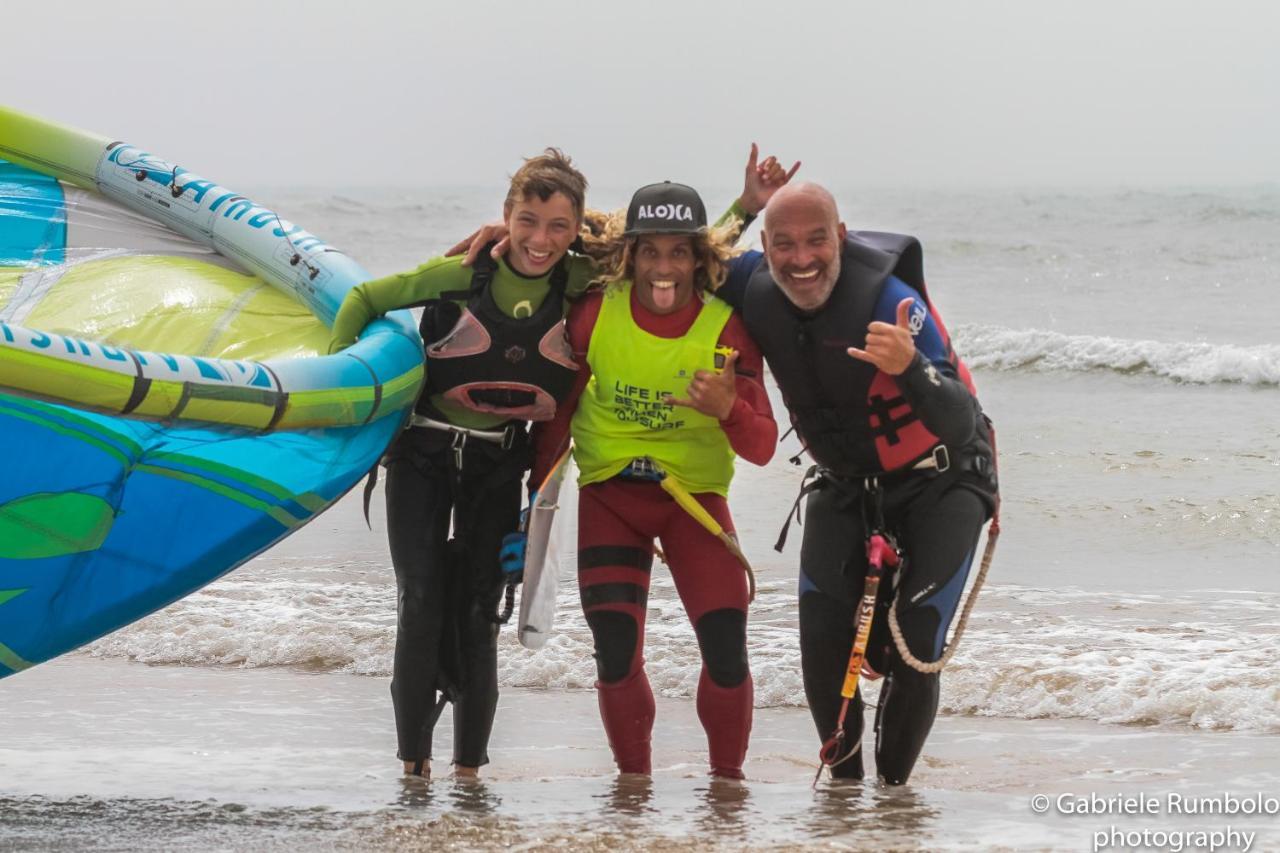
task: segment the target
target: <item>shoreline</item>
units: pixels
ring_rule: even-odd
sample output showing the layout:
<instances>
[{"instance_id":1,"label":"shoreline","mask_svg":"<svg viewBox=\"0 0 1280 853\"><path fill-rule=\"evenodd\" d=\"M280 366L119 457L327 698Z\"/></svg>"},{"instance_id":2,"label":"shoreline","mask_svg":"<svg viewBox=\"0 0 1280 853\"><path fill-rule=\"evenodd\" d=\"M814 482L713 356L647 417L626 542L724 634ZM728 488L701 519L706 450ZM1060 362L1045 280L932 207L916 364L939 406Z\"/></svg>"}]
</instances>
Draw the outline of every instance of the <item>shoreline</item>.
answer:
<instances>
[{"instance_id":1,"label":"shoreline","mask_svg":"<svg viewBox=\"0 0 1280 853\"><path fill-rule=\"evenodd\" d=\"M805 709L757 708L745 783L726 783L706 777L704 739L692 701L658 698L653 778L639 781L616 776L599 721L593 692L507 688L502 692L489 764L479 783L454 780L439 761L429 783L400 775L386 678L289 670L158 666L78 655L52 662L5 682L8 735L0 751L0 849L260 849L305 843L336 849L400 849L448 844L467 849L518 847L597 850L763 848L974 849L1005 843L1012 849L1086 849L1092 832L1116 826L1210 829L1232 823L1280 843L1280 818L1212 815L1043 815L1032 812L1031 796L1212 796L1280 793L1280 748L1274 737L1062 721L940 716L910 785L892 789L875 782L812 784L818 743ZM445 712L436 738L438 756L449 744L450 714Z\"/></svg>"}]
</instances>

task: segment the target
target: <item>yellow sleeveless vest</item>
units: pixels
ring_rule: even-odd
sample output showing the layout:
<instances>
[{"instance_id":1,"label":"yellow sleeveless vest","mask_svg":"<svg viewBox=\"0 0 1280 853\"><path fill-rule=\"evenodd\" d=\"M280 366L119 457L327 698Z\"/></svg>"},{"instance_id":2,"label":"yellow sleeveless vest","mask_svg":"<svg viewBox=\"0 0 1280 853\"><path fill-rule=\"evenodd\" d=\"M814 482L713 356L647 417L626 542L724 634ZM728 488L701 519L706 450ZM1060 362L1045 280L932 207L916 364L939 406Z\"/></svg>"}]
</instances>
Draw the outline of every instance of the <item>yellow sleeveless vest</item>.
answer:
<instances>
[{"instance_id":1,"label":"yellow sleeveless vest","mask_svg":"<svg viewBox=\"0 0 1280 853\"><path fill-rule=\"evenodd\" d=\"M631 283L627 281L608 287L589 344L587 358L592 374L571 423L575 459L580 471L580 486L611 479L636 458L649 457L692 493L713 492L727 497L735 456L718 420L687 407L675 407L661 402L666 393L683 397L697 369L714 370L716 344L733 311L723 300L707 297L690 330L681 338L662 338L642 330L631 317Z\"/></svg>"}]
</instances>

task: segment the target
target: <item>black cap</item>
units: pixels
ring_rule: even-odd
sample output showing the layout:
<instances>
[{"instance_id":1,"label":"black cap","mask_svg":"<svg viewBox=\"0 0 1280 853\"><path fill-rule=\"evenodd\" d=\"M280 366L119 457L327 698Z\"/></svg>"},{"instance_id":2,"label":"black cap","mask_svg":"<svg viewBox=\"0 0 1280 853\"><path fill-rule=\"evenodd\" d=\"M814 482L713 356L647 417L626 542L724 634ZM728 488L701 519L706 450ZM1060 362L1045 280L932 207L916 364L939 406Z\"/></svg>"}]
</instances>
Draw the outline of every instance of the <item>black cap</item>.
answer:
<instances>
[{"instance_id":1,"label":"black cap","mask_svg":"<svg viewBox=\"0 0 1280 853\"><path fill-rule=\"evenodd\" d=\"M698 193L692 188L686 185L666 181L642 187L635 192L628 208L624 236L630 237L642 234L692 234L706 228L707 222L705 207Z\"/></svg>"}]
</instances>

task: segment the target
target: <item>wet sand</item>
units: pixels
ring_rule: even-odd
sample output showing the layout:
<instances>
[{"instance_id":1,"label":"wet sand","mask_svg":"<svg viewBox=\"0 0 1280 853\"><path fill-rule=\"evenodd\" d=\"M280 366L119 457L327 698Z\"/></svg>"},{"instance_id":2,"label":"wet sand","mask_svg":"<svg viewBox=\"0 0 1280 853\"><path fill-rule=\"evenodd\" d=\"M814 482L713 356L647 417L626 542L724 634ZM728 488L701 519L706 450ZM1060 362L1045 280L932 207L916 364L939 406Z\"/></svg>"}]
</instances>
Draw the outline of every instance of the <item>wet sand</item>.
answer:
<instances>
[{"instance_id":1,"label":"wet sand","mask_svg":"<svg viewBox=\"0 0 1280 853\"><path fill-rule=\"evenodd\" d=\"M431 782L404 779L396 761L386 679L277 669L187 668L72 656L40 667L5 682L5 742L0 748L0 850L109 850L270 849L306 845L329 849L563 849L583 850L792 848L855 849L1091 849L1093 833L1114 825L1190 831L1235 826L1259 833L1253 850L1280 847L1280 817L1036 815L1030 806L1033 794L1196 796L1280 792L1276 738L1228 733L1199 734L1078 722L940 717L910 787L892 790L874 782L812 784L816 739L805 710L757 709L745 784L712 782L705 774L703 737L691 701L659 699L652 781L621 780L615 775L590 691L504 690L488 766L480 783L455 781L440 762ZM445 758L450 733L447 712L435 741Z\"/></svg>"}]
</instances>

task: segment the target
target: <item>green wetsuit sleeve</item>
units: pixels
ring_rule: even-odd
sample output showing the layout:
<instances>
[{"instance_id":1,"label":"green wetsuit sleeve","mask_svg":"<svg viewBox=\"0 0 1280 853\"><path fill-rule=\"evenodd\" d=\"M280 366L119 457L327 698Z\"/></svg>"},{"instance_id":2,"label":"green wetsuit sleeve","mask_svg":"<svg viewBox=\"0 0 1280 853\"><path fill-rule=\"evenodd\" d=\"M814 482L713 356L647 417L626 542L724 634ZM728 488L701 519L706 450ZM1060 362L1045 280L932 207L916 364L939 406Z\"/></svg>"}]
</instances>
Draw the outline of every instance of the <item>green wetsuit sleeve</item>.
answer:
<instances>
[{"instance_id":1,"label":"green wetsuit sleeve","mask_svg":"<svg viewBox=\"0 0 1280 853\"><path fill-rule=\"evenodd\" d=\"M730 206L713 224L717 227L721 227L728 224L731 220L735 218L741 222L738 235L739 237L752 223L756 219L756 215L748 214L741 205L740 200L735 199Z\"/></svg>"},{"instance_id":2,"label":"green wetsuit sleeve","mask_svg":"<svg viewBox=\"0 0 1280 853\"><path fill-rule=\"evenodd\" d=\"M347 293L336 316L331 333L329 352L333 353L352 345L366 325L375 318L394 310L439 296L443 291L465 289L469 286L471 271L460 266L461 257L440 257L429 260L411 272L398 273L361 283Z\"/></svg>"}]
</instances>

